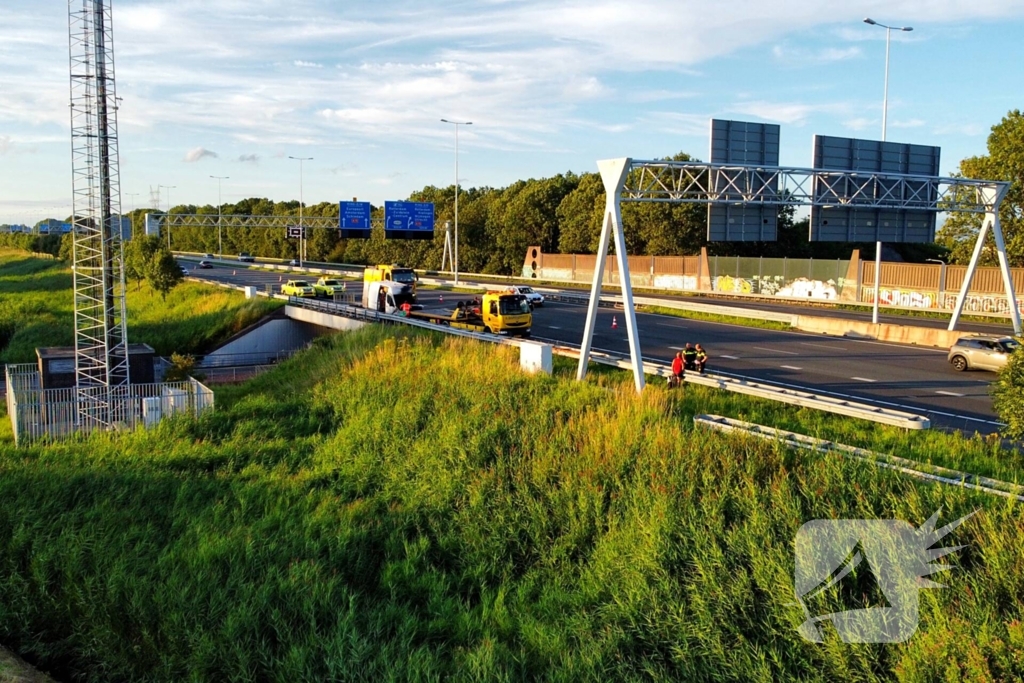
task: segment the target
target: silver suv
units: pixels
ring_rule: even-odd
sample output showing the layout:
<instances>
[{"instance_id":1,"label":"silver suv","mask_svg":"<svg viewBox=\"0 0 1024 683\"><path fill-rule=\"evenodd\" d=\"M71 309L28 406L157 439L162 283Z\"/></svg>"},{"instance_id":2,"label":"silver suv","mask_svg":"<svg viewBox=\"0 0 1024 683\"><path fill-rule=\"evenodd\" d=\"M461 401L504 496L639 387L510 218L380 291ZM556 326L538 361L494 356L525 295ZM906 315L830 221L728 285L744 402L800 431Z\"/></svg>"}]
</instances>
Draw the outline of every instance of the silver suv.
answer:
<instances>
[{"instance_id":1,"label":"silver suv","mask_svg":"<svg viewBox=\"0 0 1024 683\"><path fill-rule=\"evenodd\" d=\"M977 369L999 371L1005 366L1010 354L1020 345L1013 337L992 335L972 335L974 336L960 338L950 349L947 359L957 371L963 371L969 369Z\"/></svg>"}]
</instances>

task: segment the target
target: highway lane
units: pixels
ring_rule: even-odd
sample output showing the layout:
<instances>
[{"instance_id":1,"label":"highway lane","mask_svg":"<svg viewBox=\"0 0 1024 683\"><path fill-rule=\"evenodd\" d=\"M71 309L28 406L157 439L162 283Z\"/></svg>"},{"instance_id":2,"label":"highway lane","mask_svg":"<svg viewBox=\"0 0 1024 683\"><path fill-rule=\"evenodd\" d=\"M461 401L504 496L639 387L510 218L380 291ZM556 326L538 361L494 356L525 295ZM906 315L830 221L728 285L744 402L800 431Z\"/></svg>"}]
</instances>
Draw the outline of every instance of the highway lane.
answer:
<instances>
[{"instance_id":1,"label":"highway lane","mask_svg":"<svg viewBox=\"0 0 1024 683\"><path fill-rule=\"evenodd\" d=\"M988 390L994 374L979 372L958 373L945 361L946 352L942 350L786 331L777 331L642 313L637 315L645 359L667 362L687 342L700 342L709 350L712 370L893 407L897 406L930 415L935 424L971 431L991 432L997 427ZM583 306L551 302L535 311L533 335L576 345L581 342L586 310ZM594 343L595 348L623 354L629 353L623 312L602 308L599 312ZM287 279L286 274L217 267L209 270L197 270L192 274L213 280L266 287ZM426 308L447 305L471 295L423 289L419 298ZM618 329L612 329L613 316Z\"/></svg>"},{"instance_id":2,"label":"highway lane","mask_svg":"<svg viewBox=\"0 0 1024 683\"><path fill-rule=\"evenodd\" d=\"M797 315L822 316L870 323L872 316L868 309L853 310L830 307L824 302L809 301L805 304L789 301L775 301L763 298L731 298L726 295L709 295L705 294L675 295L661 292L656 294L645 294L641 296L677 301L688 301L706 303L728 307L753 309ZM948 325L948 319L934 318L901 314L883 309L879 317L880 322L886 323L945 329ZM1007 319L992 318L992 322L962 321L957 328L967 332L975 332L991 334L1013 334L1012 323ZM588 295L589 289L536 285L543 291L553 290L562 293L577 295ZM360 277L360 271L337 264L318 264L314 267L337 270L339 274ZM468 284L508 284L507 280L476 277L467 279L464 275L462 281Z\"/></svg>"}]
</instances>

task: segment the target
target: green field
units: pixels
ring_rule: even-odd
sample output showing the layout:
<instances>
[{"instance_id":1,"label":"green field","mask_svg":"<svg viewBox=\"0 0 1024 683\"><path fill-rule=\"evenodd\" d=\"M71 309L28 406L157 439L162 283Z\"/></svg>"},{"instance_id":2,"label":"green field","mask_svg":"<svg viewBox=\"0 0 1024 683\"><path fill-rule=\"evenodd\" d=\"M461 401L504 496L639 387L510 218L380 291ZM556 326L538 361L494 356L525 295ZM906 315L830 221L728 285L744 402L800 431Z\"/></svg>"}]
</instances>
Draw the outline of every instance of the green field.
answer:
<instances>
[{"instance_id":1,"label":"green field","mask_svg":"<svg viewBox=\"0 0 1024 683\"><path fill-rule=\"evenodd\" d=\"M279 302L263 299L246 300L242 294L196 283L186 282L176 287L164 300L147 285L130 285L127 297L129 341L150 344L159 355L206 352L235 333L258 320L278 306ZM0 250L0 335L0 363L36 362L35 348L41 346L74 345L72 275L69 267L61 261L44 259L16 250Z\"/></svg>"},{"instance_id":2,"label":"green field","mask_svg":"<svg viewBox=\"0 0 1024 683\"><path fill-rule=\"evenodd\" d=\"M559 362L555 377L525 377L511 349L390 327L322 338L309 350L246 385L218 389L218 409L195 422L171 419L150 432L96 436L86 442L20 449L0 443L0 642L66 680L240 681L381 680L988 681L1024 678L1022 515L1017 505L957 488L921 484L890 471L830 456L790 452L773 443L694 430L693 413L712 412L813 430L831 429L908 447L959 450L965 458L1000 457L988 443L937 434L911 436L845 419L832 419L696 387L673 393L655 385L638 398L624 373L598 370L589 383L572 382L570 365ZM795 631L805 615L793 602L793 539L801 523L818 518L896 518L918 525L941 508L941 523L981 510L944 543L967 546L944 560L955 569L936 577L949 588L921 591L921 629L905 644L892 645L811 644ZM879 604L880 598L863 566L809 607L819 613Z\"/></svg>"}]
</instances>

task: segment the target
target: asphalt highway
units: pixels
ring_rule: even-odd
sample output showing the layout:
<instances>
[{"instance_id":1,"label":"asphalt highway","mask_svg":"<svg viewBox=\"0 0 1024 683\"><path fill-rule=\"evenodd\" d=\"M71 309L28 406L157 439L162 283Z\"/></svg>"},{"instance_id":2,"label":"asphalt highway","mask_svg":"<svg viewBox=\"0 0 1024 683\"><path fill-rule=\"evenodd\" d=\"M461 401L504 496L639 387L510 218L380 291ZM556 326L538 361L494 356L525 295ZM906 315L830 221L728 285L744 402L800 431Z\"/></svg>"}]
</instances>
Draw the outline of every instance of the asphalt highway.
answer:
<instances>
[{"instance_id":1,"label":"asphalt highway","mask_svg":"<svg viewBox=\"0 0 1024 683\"><path fill-rule=\"evenodd\" d=\"M927 415L936 426L988 433L998 429L988 388L996 375L986 372L957 372L947 363L945 350L795 332L769 330L642 313L637 316L644 359L667 362L688 342L701 342L710 355L709 370L726 374L838 396ZM582 305L550 302L534 311L533 336L571 344L581 343L586 310ZM626 326L621 311L599 308L593 348L620 354L628 354ZM207 270L194 270L189 274L209 280L257 286L262 289L288 279L287 274L217 266ZM426 309L445 307L472 295L421 289L419 299Z\"/></svg>"},{"instance_id":2,"label":"asphalt highway","mask_svg":"<svg viewBox=\"0 0 1024 683\"><path fill-rule=\"evenodd\" d=\"M677 301L694 301L721 306L779 312L790 314L827 317L868 322L873 318L869 308L836 308L828 303L809 300L805 303L789 300L775 300L759 297L731 297L726 294L707 294L672 295L665 293L650 294L637 295ZM879 316L879 322L886 323L946 329L949 318L937 318L914 315L904 312L882 309ZM991 334L1013 334L1012 323L1007 319L991 318L992 322L962 321L957 328L964 331ZM355 267L338 264L315 263L311 265L317 268L337 270L339 274L360 277L361 270ZM587 295L590 289L570 288L546 285L536 285L543 291L554 291L577 295ZM469 278L463 277L462 281L467 284L507 284L507 280L474 276ZM615 293L619 290L605 290L606 295Z\"/></svg>"}]
</instances>

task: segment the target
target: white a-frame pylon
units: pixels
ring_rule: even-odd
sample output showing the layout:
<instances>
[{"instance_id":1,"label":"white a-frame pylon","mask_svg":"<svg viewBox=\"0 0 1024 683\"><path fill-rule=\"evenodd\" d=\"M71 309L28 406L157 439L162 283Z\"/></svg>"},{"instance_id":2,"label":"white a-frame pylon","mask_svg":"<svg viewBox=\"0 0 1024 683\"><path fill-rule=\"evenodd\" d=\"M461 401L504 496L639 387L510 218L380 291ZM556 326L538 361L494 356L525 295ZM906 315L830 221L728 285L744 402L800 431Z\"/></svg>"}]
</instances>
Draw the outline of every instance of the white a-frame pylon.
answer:
<instances>
[{"instance_id":1,"label":"white a-frame pylon","mask_svg":"<svg viewBox=\"0 0 1024 683\"><path fill-rule=\"evenodd\" d=\"M614 234L616 259L624 306L624 314L637 392L644 390L645 381L627 254L620 207L620 197L631 163L629 158L598 161L598 166L606 192L606 205L593 280L578 368L577 379L581 380L585 378L591 351L610 237Z\"/></svg>"}]
</instances>

